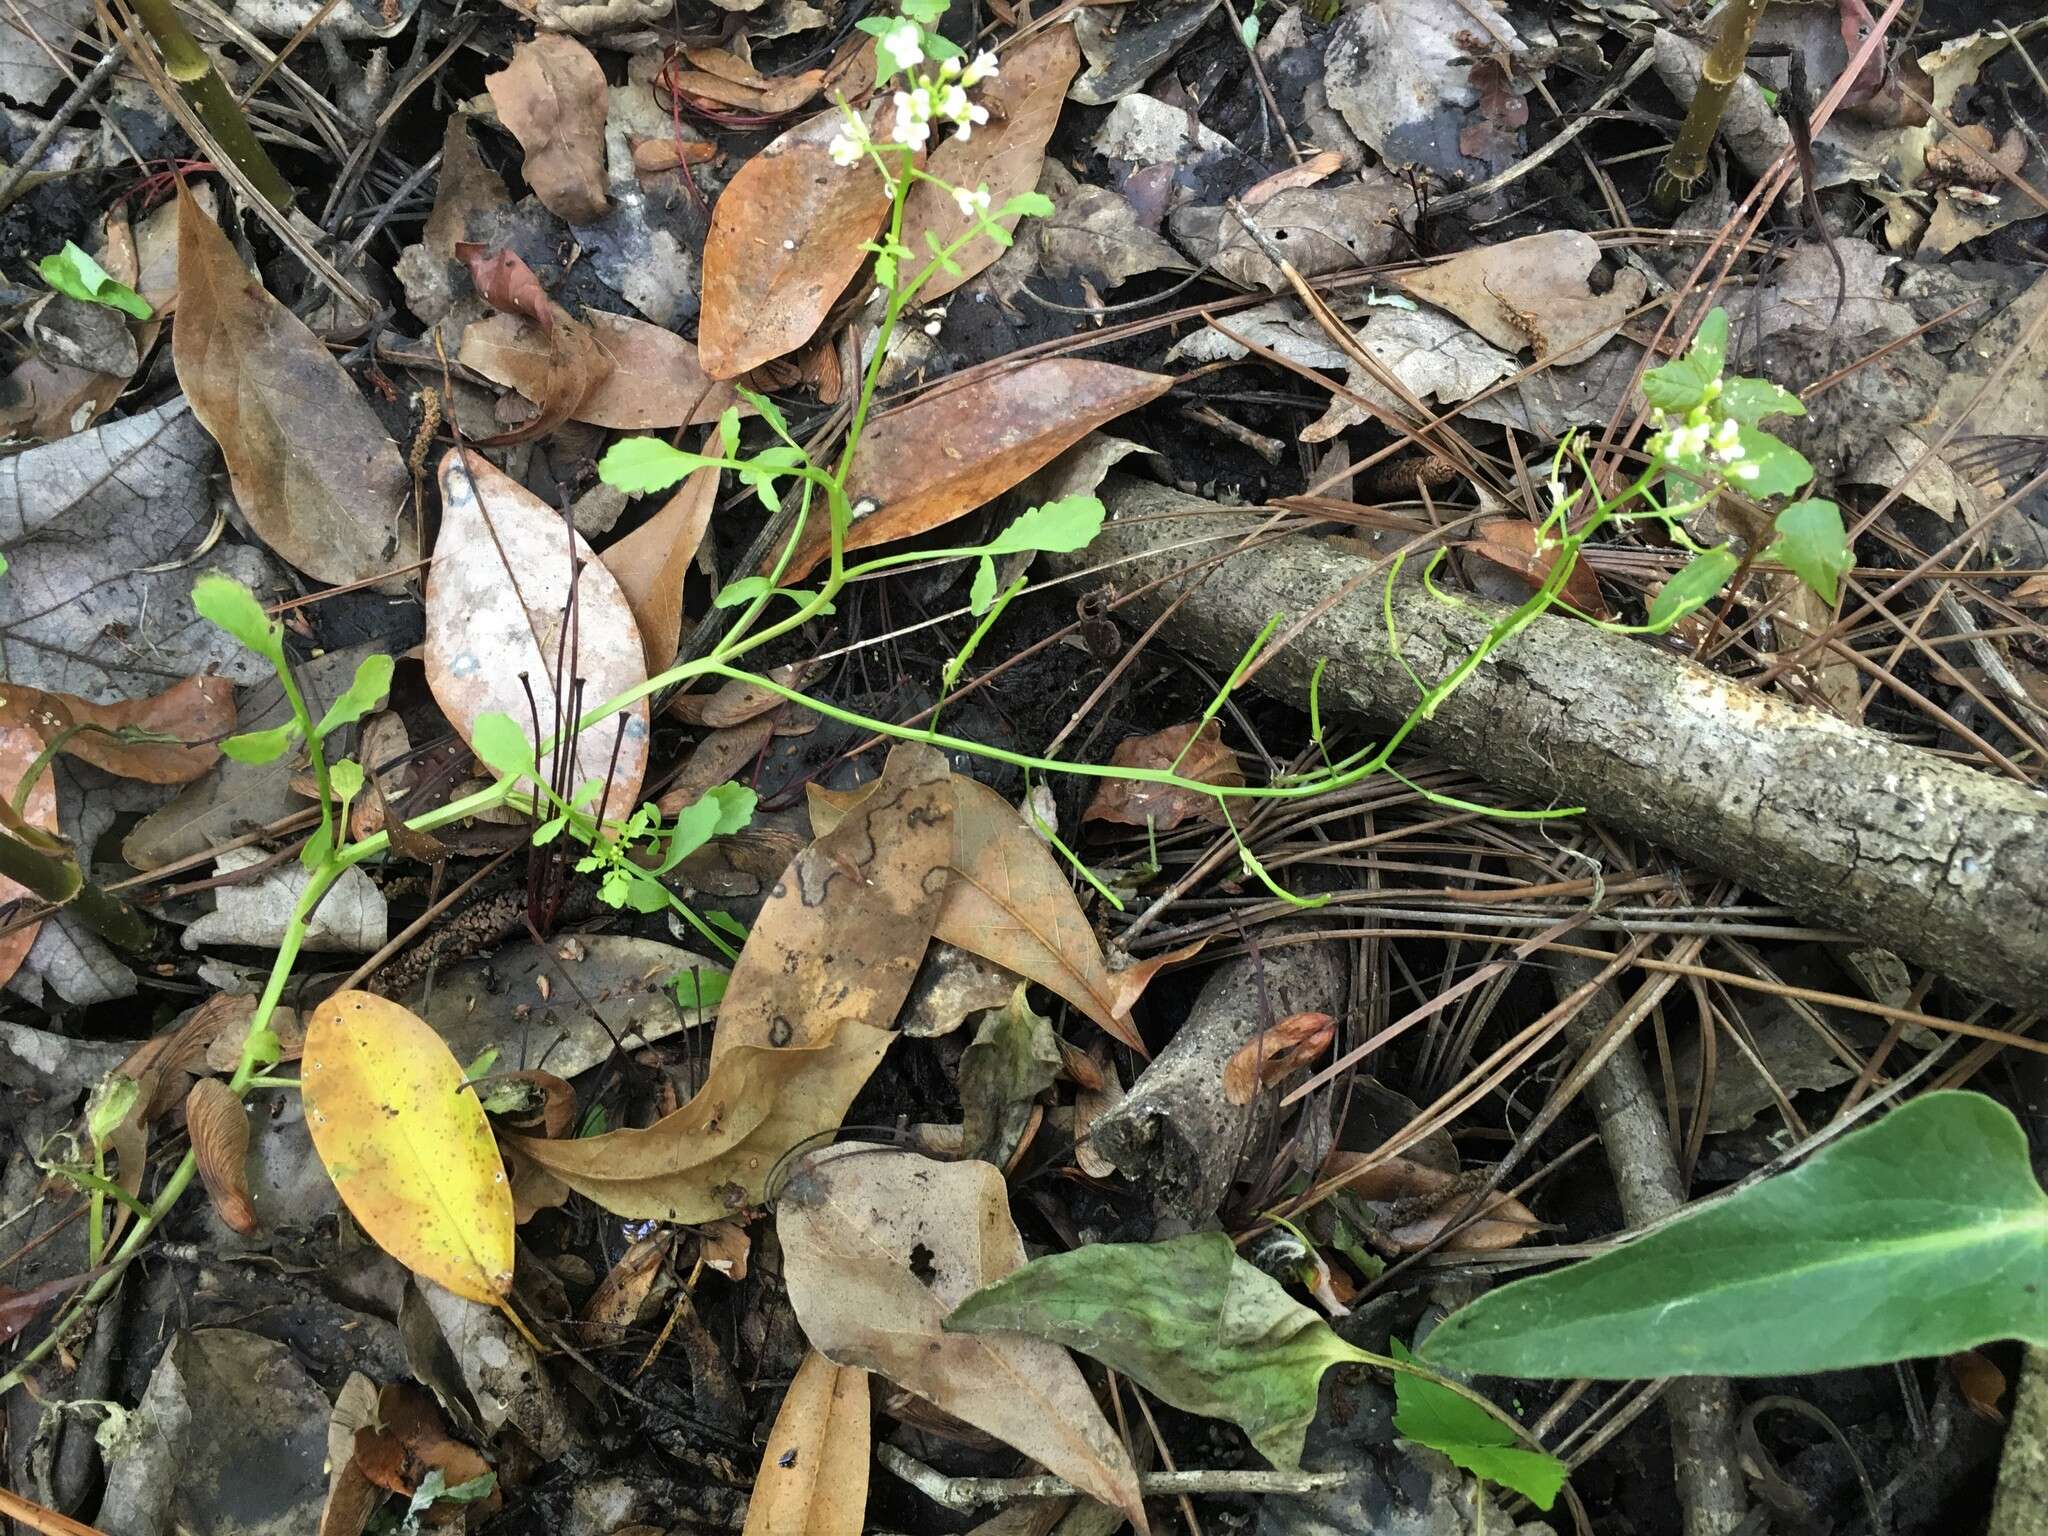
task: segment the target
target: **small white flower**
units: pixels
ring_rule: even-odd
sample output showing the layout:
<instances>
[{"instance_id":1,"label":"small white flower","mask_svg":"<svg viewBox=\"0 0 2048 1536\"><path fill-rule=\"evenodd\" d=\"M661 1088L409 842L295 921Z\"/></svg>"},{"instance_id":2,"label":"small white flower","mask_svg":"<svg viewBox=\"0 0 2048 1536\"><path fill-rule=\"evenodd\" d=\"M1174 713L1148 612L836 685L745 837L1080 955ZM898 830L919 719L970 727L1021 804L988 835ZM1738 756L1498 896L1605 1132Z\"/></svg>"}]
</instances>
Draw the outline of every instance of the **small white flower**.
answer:
<instances>
[{"instance_id":1,"label":"small white flower","mask_svg":"<svg viewBox=\"0 0 2048 1536\"><path fill-rule=\"evenodd\" d=\"M921 47L922 33L916 22L906 19L883 35L878 42L878 50L891 67L891 72L897 70L908 71L924 61L926 56Z\"/></svg>"},{"instance_id":2,"label":"small white flower","mask_svg":"<svg viewBox=\"0 0 2048 1536\"><path fill-rule=\"evenodd\" d=\"M961 60L957 55L943 60L940 66L939 76L940 80L950 80L960 75L964 66Z\"/></svg>"},{"instance_id":3,"label":"small white flower","mask_svg":"<svg viewBox=\"0 0 2048 1536\"><path fill-rule=\"evenodd\" d=\"M965 68L962 78L962 84L970 87L985 79L994 78L999 74L997 56L991 51L983 50L977 54L974 60Z\"/></svg>"},{"instance_id":4,"label":"small white flower","mask_svg":"<svg viewBox=\"0 0 2048 1536\"><path fill-rule=\"evenodd\" d=\"M1754 462L1748 461L1734 463L1730 471L1734 478L1745 482L1757 480L1761 473L1761 467Z\"/></svg>"},{"instance_id":5,"label":"small white flower","mask_svg":"<svg viewBox=\"0 0 2048 1536\"><path fill-rule=\"evenodd\" d=\"M834 163L842 167L849 167L859 162L867 151L863 141L843 130L829 143L828 152Z\"/></svg>"},{"instance_id":6,"label":"small white flower","mask_svg":"<svg viewBox=\"0 0 2048 1536\"><path fill-rule=\"evenodd\" d=\"M991 195L987 185L983 184L972 190L961 188L954 189L953 196L963 216L968 217L984 216L990 211Z\"/></svg>"},{"instance_id":7,"label":"small white flower","mask_svg":"<svg viewBox=\"0 0 2048 1536\"><path fill-rule=\"evenodd\" d=\"M968 121L969 101L965 91L959 84L950 84L943 87L937 101L936 114L958 124L963 124Z\"/></svg>"},{"instance_id":8,"label":"small white flower","mask_svg":"<svg viewBox=\"0 0 2048 1536\"><path fill-rule=\"evenodd\" d=\"M932 103L929 91L920 85L909 92L895 92L893 98L896 114L891 133L894 140L915 149L923 149L929 140Z\"/></svg>"}]
</instances>

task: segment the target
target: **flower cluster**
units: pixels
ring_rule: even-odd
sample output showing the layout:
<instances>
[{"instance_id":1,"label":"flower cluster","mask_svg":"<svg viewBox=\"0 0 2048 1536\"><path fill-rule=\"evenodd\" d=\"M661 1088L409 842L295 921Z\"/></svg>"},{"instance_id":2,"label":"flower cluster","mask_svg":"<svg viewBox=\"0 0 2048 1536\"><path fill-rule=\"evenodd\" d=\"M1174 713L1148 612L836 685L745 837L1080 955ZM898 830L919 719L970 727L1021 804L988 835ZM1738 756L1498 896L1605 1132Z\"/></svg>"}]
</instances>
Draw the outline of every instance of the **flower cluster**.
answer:
<instances>
[{"instance_id":1,"label":"flower cluster","mask_svg":"<svg viewBox=\"0 0 2048 1536\"><path fill-rule=\"evenodd\" d=\"M889 137L896 143L920 152L928 146L934 124L951 125L958 140L969 141L974 128L989 122L988 108L969 99L968 90L998 74L998 62L993 52L983 51L967 62L950 43L929 32L915 19L908 16L875 32L880 83L901 75L903 87L893 93L894 114ZM835 163L848 167L866 156L873 146L864 123L848 110L847 122L828 148ZM935 62L935 72L919 73L919 65ZM963 211L972 211L963 199Z\"/></svg>"},{"instance_id":2,"label":"flower cluster","mask_svg":"<svg viewBox=\"0 0 2048 1536\"><path fill-rule=\"evenodd\" d=\"M1760 474L1759 466L1749 460L1742 436L1742 425L1733 415L1722 415L1715 407L1723 389L1717 377L1706 386L1701 400L1676 421L1663 408L1653 408L1650 419L1656 431L1649 444L1651 454L1681 469L1705 462L1720 468L1737 481L1754 481Z\"/></svg>"}]
</instances>

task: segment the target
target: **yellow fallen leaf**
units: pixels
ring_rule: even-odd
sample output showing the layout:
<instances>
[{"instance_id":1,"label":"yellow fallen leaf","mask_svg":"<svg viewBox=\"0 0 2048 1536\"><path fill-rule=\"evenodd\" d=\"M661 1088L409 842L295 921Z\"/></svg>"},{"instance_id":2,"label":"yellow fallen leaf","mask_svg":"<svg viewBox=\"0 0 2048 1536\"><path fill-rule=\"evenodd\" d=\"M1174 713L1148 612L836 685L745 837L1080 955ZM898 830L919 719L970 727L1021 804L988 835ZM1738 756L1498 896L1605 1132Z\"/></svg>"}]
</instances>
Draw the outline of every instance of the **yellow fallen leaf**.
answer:
<instances>
[{"instance_id":1,"label":"yellow fallen leaf","mask_svg":"<svg viewBox=\"0 0 2048 1536\"><path fill-rule=\"evenodd\" d=\"M809 1353L790 1386L768 1436L747 1513L743 1536L861 1536L866 1509L871 1448L868 1377L866 1370L837 1365L815 1350Z\"/></svg>"},{"instance_id":2,"label":"yellow fallen leaf","mask_svg":"<svg viewBox=\"0 0 2048 1536\"><path fill-rule=\"evenodd\" d=\"M307 1031L302 1062L302 1090L311 1140L345 1204L370 1237L407 1267L466 1299L501 1306L513 1284L514 1210L505 1171L480 1101L465 1085L462 1068L438 1033L403 1006L366 992L342 990L315 1009Z\"/></svg>"}]
</instances>

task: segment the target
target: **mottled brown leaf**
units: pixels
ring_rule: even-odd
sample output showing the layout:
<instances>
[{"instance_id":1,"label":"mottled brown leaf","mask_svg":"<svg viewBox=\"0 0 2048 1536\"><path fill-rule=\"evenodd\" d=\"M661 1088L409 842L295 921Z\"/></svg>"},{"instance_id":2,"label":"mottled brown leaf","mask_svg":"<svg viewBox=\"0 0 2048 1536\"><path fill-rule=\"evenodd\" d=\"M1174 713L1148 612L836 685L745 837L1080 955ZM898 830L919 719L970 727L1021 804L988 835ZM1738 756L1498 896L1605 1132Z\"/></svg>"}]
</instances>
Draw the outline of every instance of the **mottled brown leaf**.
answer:
<instances>
[{"instance_id":1,"label":"mottled brown leaf","mask_svg":"<svg viewBox=\"0 0 2048 1536\"><path fill-rule=\"evenodd\" d=\"M929 531L993 500L1092 431L1163 394L1174 382L1171 377L1082 359L1051 358L997 371L960 385L943 385L907 406L876 417L864 432L848 476L849 494L878 502L878 509L850 527L846 548L863 548ZM783 579L800 580L829 553L829 532L817 518Z\"/></svg>"},{"instance_id":2,"label":"mottled brown leaf","mask_svg":"<svg viewBox=\"0 0 2048 1536\"><path fill-rule=\"evenodd\" d=\"M177 377L196 415L226 457L236 502L251 528L276 554L320 581L341 584L373 579L418 559L415 535L401 515L411 482L394 444L348 374L311 330L249 275L223 232L181 188L179 195L179 305L172 345Z\"/></svg>"},{"instance_id":3,"label":"mottled brown leaf","mask_svg":"<svg viewBox=\"0 0 2048 1536\"><path fill-rule=\"evenodd\" d=\"M1555 565L1559 550L1554 548L1538 553L1536 527L1523 517L1503 516L1483 520L1475 530L1477 538L1460 542L1461 547L1514 574L1536 587L1546 581ZM1612 617L1589 562L1581 557L1566 582L1561 594L1568 603L1594 618L1605 620Z\"/></svg>"},{"instance_id":4,"label":"mottled brown leaf","mask_svg":"<svg viewBox=\"0 0 2048 1536\"><path fill-rule=\"evenodd\" d=\"M577 641L574 676L582 678L587 709L643 683L647 676L638 628L617 579L558 513L473 451L451 449L441 462L442 520L426 590L426 667L430 689L457 732L469 741L478 716L494 710L526 723L537 706L544 736L552 733L557 704L554 670L570 599L572 558L574 562ZM624 819L637 804L647 762L649 706L642 699L609 723L578 735L571 782L609 781L601 812L606 819ZM552 771L552 752L538 764L543 779Z\"/></svg>"},{"instance_id":5,"label":"mottled brown leaf","mask_svg":"<svg viewBox=\"0 0 2048 1536\"><path fill-rule=\"evenodd\" d=\"M22 724L0 724L0 797L11 804L25 775L43 751L44 735ZM59 815L54 773L46 767L33 784L21 812L26 823L54 835L59 831ZM42 926L40 920L0 936L0 985L11 979L25 958ZM35 899L26 887L0 874L0 912L21 898Z\"/></svg>"},{"instance_id":6,"label":"mottled brown leaf","mask_svg":"<svg viewBox=\"0 0 2048 1536\"><path fill-rule=\"evenodd\" d=\"M62 739L62 751L115 775L155 784L185 784L202 776L220 756L218 741L235 730L237 719L233 686L226 678L203 676L184 680L163 693L147 698L100 704L69 694L0 683L0 721L35 729L47 744ZM189 746L163 742L125 741L108 734L127 728L173 737ZM75 725L94 728L70 731Z\"/></svg>"},{"instance_id":7,"label":"mottled brown leaf","mask_svg":"<svg viewBox=\"0 0 2048 1536\"><path fill-rule=\"evenodd\" d=\"M858 1367L837 1365L815 1349L806 1356L786 1394L764 1446L742 1536L859 1536L865 1527L871 1445L868 1373Z\"/></svg>"},{"instance_id":8,"label":"mottled brown leaf","mask_svg":"<svg viewBox=\"0 0 2048 1536\"><path fill-rule=\"evenodd\" d=\"M891 203L879 173L870 163L841 168L830 159L828 146L844 124L836 109L819 114L788 130L740 168L717 201L704 247L699 349L701 365L712 378L730 379L794 350L812 337L841 293L869 259L861 245L873 237Z\"/></svg>"},{"instance_id":9,"label":"mottled brown leaf","mask_svg":"<svg viewBox=\"0 0 2048 1536\"><path fill-rule=\"evenodd\" d=\"M604 365L568 412L571 419L618 430L649 430L710 423L734 400L730 384L711 380L698 365L695 347L684 338L642 320L591 310L580 325L557 310L548 330L506 313L472 323L464 333L459 356L464 365L540 404L551 398L560 348L549 341L565 324L587 333L594 361Z\"/></svg>"},{"instance_id":10,"label":"mottled brown leaf","mask_svg":"<svg viewBox=\"0 0 2048 1536\"><path fill-rule=\"evenodd\" d=\"M557 33L545 33L517 47L507 68L484 78L501 123L517 138L524 152L523 174L545 207L571 225L588 224L602 217L607 210L604 140L609 94L603 69L591 51L573 38Z\"/></svg>"},{"instance_id":11,"label":"mottled brown leaf","mask_svg":"<svg viewBox=\"0 0 2048 1536\"><path fill-rule=\"evenodd\" d=\"M1593 293L1587 281L1601 260L1593 237L1576 230L1554 230L1464 252L1396 279L1410 294L1457 316L1486 340L1509 351L1532 350L1538 360L1561 366L1586 360L1599 351L1644 296L1647 279L1633 270L1623 269L1604 293Z\"/></svg>"},{"instance_id":12,"label":"mottled brown leaf","mask_svg":"<svg viewBox=\"0 0 2048 1536\"><path fill-rule=\"evenodd\" d=\"M1335 1019L1327 1013L1307 1012L1290 1016L1261 1031L1239 1049L1226 1062L1223 1075L1223 1092L1227 1102L1240 1107L1250 1105L1261 1089L1273 1087L1326 1053L1335 1037Z\"/></svg>"},{"instance_id":13,"label":"mottled brown leaf","mask_svg":"<svg viewBox=\"0 0 2048 1536\"><path fill-rule=\"evenodd\" d=\"M1204 722L1188 722L1145 736L1126 738L1112 752L1112 766L1176 772L1183 779L1229 787L1243 786L1246 780L1234 752L1222 742L1220 724L1214 719ZM1218 801L1197 791L1161 784L1119 779L1103 779L1082 818L1144 828L1149 823L1158 831L1167 831L1193 816L1222 820Z\"/></svg>"},{"instance_id":14,"label":"mottled brown leaf","mask_svg":"<svg viewBox=\"0 0 2048 1536\"><path fill-rule=\"evenodd\" d=\"M470 218L477 213L511 207L511 198L501 178L481 159L466 119L459 111L448 114L434 203L421 236L427 247L444 260L458 260L457 246L468 242Z\"/></svg>"}]
</instances>

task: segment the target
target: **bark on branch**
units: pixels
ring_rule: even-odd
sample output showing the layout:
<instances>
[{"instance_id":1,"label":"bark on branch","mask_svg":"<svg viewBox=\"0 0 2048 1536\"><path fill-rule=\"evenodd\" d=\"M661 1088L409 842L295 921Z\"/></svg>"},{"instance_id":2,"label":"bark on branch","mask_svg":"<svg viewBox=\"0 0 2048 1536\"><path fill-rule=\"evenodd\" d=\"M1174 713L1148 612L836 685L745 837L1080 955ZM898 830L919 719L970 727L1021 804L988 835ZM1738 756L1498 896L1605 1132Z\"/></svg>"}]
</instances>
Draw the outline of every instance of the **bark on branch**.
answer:
<instances>
[{"instance_id":1,"label":"bark on branch","mask_svg":"<svg viewBox=\"0 0 2048 1536\"><path fill-rule=\"evenodd\" d=\"M1578 621L1545 615L1481 667L1409 739L1495 782L1547 803L1575 805L1774 898L1810 920L1860 935L1993 997L2029 1007L2048 991L2048 799L2031 790L1744 687L1643 640L1611 635ZM1288 537L1232 556L1165 620L1166 638L1228 671L1274 613L1300 618L1348 583L1355 589L1257 672L1253 685L1303 704L1316 659L1327 656L1321 707L1387 723L1406 717L1419 691L1388 643L1377 564L1310 537ZM1063 572L1124 558L1110 578L1124 591L1173 573L1257 529L1264 517L1115 475L1101 489L1114 518L1085 552L1047 557ZM1422 679L1439 679L1480 643L1503 610L1475 599L1455 607L1404 581L1391 601L1404 656ZM1133 602L1139 616L1155 619L1187 585L1171 581Z\"/></svg>"}]
</instances>

